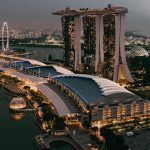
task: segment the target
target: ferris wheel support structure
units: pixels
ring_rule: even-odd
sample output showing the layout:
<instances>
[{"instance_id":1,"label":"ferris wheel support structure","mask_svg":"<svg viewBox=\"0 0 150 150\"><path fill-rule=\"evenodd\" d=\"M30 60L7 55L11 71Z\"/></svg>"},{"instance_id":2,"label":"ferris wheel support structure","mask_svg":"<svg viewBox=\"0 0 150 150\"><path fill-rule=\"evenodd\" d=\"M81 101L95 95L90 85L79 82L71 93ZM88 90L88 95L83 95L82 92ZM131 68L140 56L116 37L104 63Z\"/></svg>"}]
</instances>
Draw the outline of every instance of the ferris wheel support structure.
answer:
<instances>
[{"instance_id":1,"label":"ferris wheel support structure","mask_svg":"<svg viewBox=\"0 0 150 150\"><path fill-rule=\"evenodd\" d=\"M2 50L4 51L9 50L9 30L7 22L3 22L2 31ZM5 44L5 37L6 39L6 47ZM5 28L6 30L6 37L5 34Z\"/></svg>"}]
</instances>

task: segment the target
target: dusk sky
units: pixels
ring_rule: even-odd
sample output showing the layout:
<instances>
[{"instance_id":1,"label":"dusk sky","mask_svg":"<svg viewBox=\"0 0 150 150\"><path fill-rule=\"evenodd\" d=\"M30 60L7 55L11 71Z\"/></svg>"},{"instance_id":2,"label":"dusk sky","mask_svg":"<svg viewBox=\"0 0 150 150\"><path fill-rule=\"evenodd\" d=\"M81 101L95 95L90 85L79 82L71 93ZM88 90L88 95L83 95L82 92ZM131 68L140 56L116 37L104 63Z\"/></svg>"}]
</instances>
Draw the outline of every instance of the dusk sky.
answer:
<instances>
[{"instance_id":1,"label":"dusk sky","mask_svg":"<svg viewBox=\"0 0 150 150\"><path fill-rule=\"evenodd\" d=\"M150 0L0 0L0 22L2 25L2 22L7 21L9 26L12 27L27 27L48 28L53 28L61 29L60 18L59 16L54 16L50 13L52 12L63 9L70 6L70 7L75 8L102 8L107 7L107 4L112 3L113 3L117 5L126 7L129 9L129 13L127 15L127 23L126 28L128 29L132 29L149 30L150 26Z\"/></svg>"}]
</instances>

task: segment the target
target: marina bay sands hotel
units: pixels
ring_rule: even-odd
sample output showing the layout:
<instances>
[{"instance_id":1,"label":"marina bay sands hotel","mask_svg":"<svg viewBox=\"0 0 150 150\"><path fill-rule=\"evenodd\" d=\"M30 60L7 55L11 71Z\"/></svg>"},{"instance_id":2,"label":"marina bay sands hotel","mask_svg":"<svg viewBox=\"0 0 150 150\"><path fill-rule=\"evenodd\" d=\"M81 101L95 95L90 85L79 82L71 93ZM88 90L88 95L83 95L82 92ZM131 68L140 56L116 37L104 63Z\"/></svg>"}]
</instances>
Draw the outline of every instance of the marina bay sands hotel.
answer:
<instances>
[{"instance_id":1,"label":"marina bay sands hotel","mask_svg":"<svg viewBox=\"0 0 150 150\"><path fill-rule=\"evenodd\" d=\"M64 57L65 65L72 67L75 71L79 71L89 73L94 73L99 74L104 77L119 83L124 83L133 82L132 77L128 68L125 56L124 45L125 22L126 18L125 14L128 12L128 9L123 7L119 7L108 5L108 7L103 9L79 9L79 10L67 8L64 10L58 11L52 14L62 16L62 25L64 41L64 51L65 49Z\"/></svg>"}]
</instances>

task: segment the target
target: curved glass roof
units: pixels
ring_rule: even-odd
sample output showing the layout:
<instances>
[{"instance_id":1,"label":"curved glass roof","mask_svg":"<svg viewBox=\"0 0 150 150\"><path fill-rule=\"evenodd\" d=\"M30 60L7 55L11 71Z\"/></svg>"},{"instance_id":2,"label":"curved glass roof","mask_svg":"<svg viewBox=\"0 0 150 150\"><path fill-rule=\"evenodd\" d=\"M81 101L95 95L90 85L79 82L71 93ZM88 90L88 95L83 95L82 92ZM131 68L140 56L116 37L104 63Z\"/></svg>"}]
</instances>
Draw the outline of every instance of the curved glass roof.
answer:
<instances>
[{"instance_id":1,"label":"curved glass roof","mask_svg":"<svg viewBox=\"0 0 150 150\"><path fill-rule=\"evenodd\" d=\"M92 80L88 79L90 78L86 78L80 77L82 78L76 77L71 76L69 77L56 77L54 78L58 80L58 81L63 83L64 84L68 87L72 89L76 93L86 102L90 102L95 101L101 97L102 96L100 92L99 93L99 88L97 84Z\"/></svg>"},{"instance_id":2,"label":"curved glass roof","mask_svg":"<svg viewBox=\"0 0 150 150\"><path fill-rule=\"evenodd\" d=\"M32 66L32 64L28 61L12 61L11 63L10 61L10 66L12 66L16 68L17 69L22 69L27 68Z\"/></svg>"},{"instance_id":3,"label":"curved glass roof","mask_svg":"<svg viewBox=\"0 0 150 150\"><path fill-rule=\"evenodd\" d=\"M32 65L31 62L27 61L13 61L9 63L11 67L15 67L17 69L23 69L21 70L25 69L31 71L33 71L35 73L40 74L40 77L57 76L55 75L66 74L74 74L74 73L65 68L61 67L62 66L51 65L35 66Z\"/></svg>"},{"instance_id":4,"label":"curved glass roof","mask_svg":"<svg viewBox=\"0 0 150 150\"><path fill-rule=\"evenodd\" d=\"M35 72L40 74L41 77L48 77L49 75L52 76L59 75L62 73L57 72L55 68L52 66L36 66L32 67L29 67L28 70Z\"/></svg>"},{"instance_id":5,"label":"curved glass roof","mask_svg":"<svg viewBox=\"0 0 150 150\"><path fill-rule=\"evenodd\" d=\"M75 74L73 72L63 67L54 65L49 65L55 68L57 72L59 72L61 74Z\"/></svg>"},{"instance_id":6,"label":"curved glass roof","mask_svg":"<svg viewBox=\"0 0 150 150\"><path fill-rule=\"evenodd\" d=\"M73 90L75 93L81 97L81 99L87 103L91 104L97 102L100 104L104 105L111 104L122 102L126 102L130 97L130 100L136 99L140 98L129 91L125 89L118 84L114 82L104 78L96 76L80 74L75 74L73 75L64 75L54 76L53 78L62 83L66 86Z\"/></svg>"},{"instance_id":7,"label":"curved glass roof","mask_svg":"<svg viewBox=\"0 0 150 150\"><path fill-rule=\"evenodd\" d=\"M50 74L50 76L54 76L62 74L74 74L74 73L65 68L64 68L60 66L50 65L46 65L48 66L35 66L27 68L31 71L35 71L34 72L40 73L41 77L48 77Z\"/></svg>"}]
</instances>

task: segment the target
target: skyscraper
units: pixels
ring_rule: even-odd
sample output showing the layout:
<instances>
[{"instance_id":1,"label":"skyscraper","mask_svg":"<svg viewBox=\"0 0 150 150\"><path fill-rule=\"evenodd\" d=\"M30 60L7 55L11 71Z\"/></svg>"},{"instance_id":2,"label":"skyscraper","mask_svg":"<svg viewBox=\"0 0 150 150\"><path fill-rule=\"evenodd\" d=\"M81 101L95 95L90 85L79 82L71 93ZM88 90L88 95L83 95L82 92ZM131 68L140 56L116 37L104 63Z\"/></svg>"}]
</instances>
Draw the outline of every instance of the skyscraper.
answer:
<instances>
[{"instance_id":1,"label":"skyscraper","mask_svg":"<svg viewBox=\"0 0 150 150\"><path fill-rule=\"evenodd\" d=\"M71 34L69 29L65 30L64 26L70 27L68 22L62 22L63 26L64 40L65 53L64 57L65 63L69 65L73 65L75 71L84 71L89 70L89 73L94 73L99 74L104 77L108 78L116 82L123 83L133 82L133 80L127 65L124 49L124 35L125 15L128 11L127 8L121 7L116 7L108 4L108 7L103 9L90 9L86 8L86 9L73 10L69 8L65 10L59 11L52 14L58 15L62 15L63 18L70 18L72 22L71 27ZM81 30L83 30L83 42L81 45ZM70 63L70 55L67 54L71 52L71 56L72 63ZM71 45L71 41L73 41L72 43Z\"/></svg>"},{"instance_id":2,"label":"skyscraper","mask_svg":"<svg viewBox=\"0 0 150 150\"><path fill-rule=\"evenodd\" d=\"M74 43L75 37L74 32L75 34L74 23L74 17L68 16L62 16L61 21L62 19L62 28L64 40L64 48L65 52L64 55L65 65L74 65Z\"/></svg>"}]
</instances>

